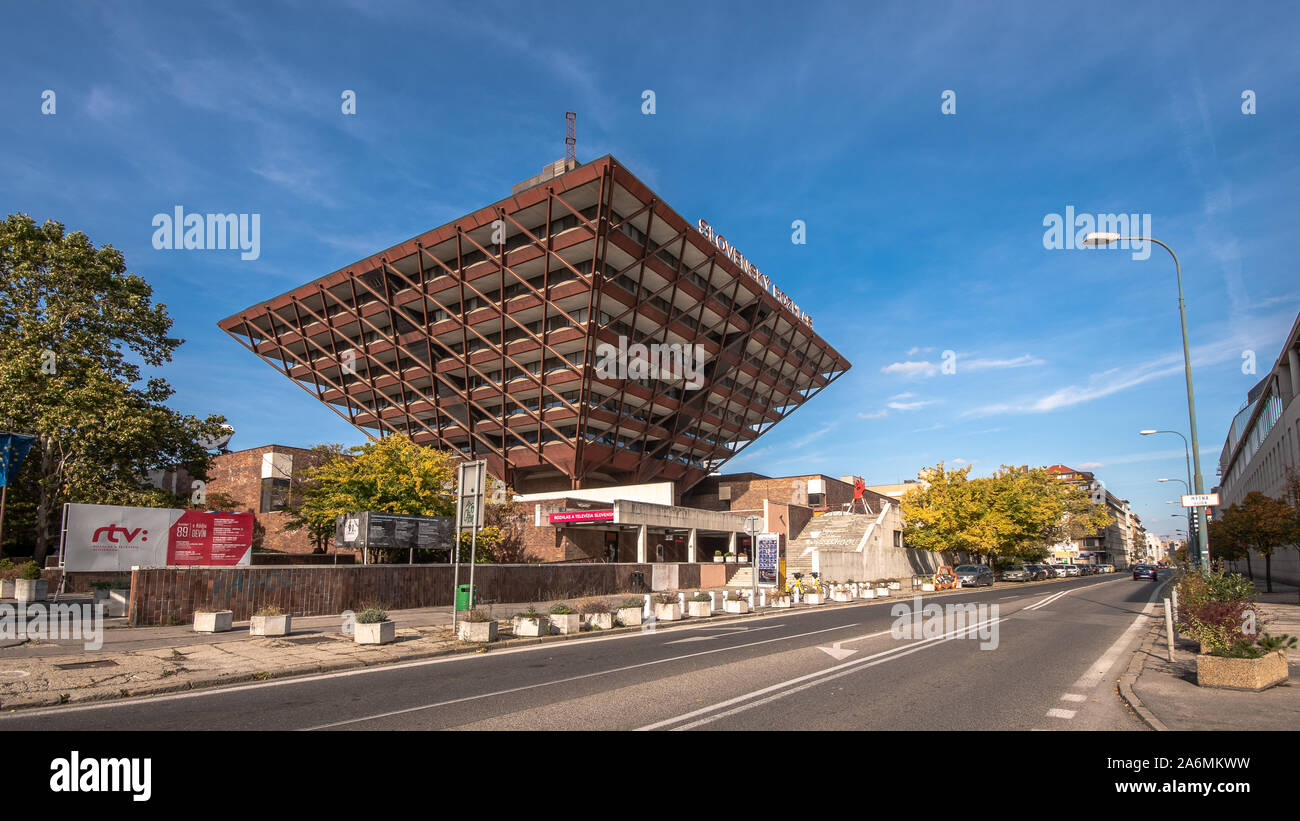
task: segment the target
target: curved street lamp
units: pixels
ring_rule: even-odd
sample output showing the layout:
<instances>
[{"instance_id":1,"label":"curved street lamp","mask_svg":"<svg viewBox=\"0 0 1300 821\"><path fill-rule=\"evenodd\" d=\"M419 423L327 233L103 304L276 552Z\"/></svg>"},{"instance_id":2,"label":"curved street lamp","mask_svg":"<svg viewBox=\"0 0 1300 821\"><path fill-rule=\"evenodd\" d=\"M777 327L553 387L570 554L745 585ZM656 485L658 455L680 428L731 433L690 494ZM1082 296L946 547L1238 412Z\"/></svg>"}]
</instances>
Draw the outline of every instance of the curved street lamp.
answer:
<instances>
[{"instance_id":1,"label":"curved street lamp","mask_svg":"<svg viewBox=\"0 0 1300 821\"><path fill-rule=\"evenodd\" d=\"M1147 241L1162 246L1171 256L1175 264L1178 292L1178 298L1185 367L1185 377L1191 437L1191 449L1195 470L1194 480L1196 494L1204 493L1197 430L1197 420L1194 401L1194 394L1183 292L1181 280L1181 267L1176 255L1168 245L1152 237L1126 237L1112 232L1095 232L1087 235L1082 244L1086 247L1101 247L1122 241ZM1209 554L1205 511L1205 507L1197 507L1197 515L1199 524L1197 536L1199 556L1203 572L1209 572Z\"/></svg>"}]
</instances>

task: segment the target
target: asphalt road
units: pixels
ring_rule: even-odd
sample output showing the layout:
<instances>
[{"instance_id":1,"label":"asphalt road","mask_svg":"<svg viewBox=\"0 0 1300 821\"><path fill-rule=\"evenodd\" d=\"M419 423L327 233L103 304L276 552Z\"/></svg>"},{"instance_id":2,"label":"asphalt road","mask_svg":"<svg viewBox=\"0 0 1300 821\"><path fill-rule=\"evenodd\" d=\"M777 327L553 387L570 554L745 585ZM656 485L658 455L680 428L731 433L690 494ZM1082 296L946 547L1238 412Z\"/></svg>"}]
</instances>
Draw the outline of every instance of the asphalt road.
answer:
<instances>
[{"instance_id":1,"label":"asphalt road","mask_svg":"<svg viewBox=\"0 0 1300 821\"><path fill-rule=\"evenodd\" d=\"M964 622L948 622L923 612L914 637L894 637L895 607L914 604L910 596L841 607L760 616L716 625L693 623L636 634L601 637L155 697L23 711L0 717L0 730L285 730L512 729L1142 729L1115 697L1114 682L1140 637L1137 622L1159 585L1118 574L961 592L923 600L922 604L972 605Z\"/></svg>"}]
</instances>

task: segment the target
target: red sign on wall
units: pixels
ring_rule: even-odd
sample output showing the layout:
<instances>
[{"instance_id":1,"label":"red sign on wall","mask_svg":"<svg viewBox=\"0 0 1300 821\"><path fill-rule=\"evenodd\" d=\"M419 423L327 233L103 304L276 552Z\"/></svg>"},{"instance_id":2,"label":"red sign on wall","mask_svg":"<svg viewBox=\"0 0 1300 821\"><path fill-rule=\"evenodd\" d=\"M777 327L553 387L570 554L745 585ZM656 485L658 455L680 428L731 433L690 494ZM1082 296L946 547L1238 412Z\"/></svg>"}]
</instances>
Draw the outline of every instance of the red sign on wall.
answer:
<instances>
[{"instance_id":1,"label":"red sign on wall","mask_svg":"<svg viewBox=\"0 0 1300 821\"><path fill-rule=\"evenodd\" d=\"M201 511L187 510L170 527L167 557L167 565L233 566L240 564L251 549L254 516L251 512L239 513L210 513Z\"/></svg>"},{"instance_id":2,"label":"red sign on wall","mask_svg":"<svg viewBox=\"0 0 1300 821\"><path fill-rule=\"evenodd\" d=\"M614 510L603 510L568 511L549 514L548 521L551 524L580 523L607 521L613 521Z\"/></svg>"}]
</instances>

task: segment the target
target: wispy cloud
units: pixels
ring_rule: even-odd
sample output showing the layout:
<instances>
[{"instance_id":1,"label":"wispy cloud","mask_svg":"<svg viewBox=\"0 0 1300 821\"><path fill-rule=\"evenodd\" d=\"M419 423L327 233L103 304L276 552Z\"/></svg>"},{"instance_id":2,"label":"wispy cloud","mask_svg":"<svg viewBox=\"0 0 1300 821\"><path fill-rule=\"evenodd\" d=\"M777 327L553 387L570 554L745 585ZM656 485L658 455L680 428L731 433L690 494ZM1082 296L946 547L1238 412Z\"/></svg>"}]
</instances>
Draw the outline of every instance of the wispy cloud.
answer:
<instances>
[{"instance_id":1,"label":"wispy cloud","mask_svg":"<svg viewBox=\"0 0 1300 821\"><path fill-rule=\"evenodd\" d=\"M959 354L951 363L955 373L964 373L1044 365L1045 359L1027 354L1011 358L999 358L979 357ZM932 362L928 360L910 360L892 363L881 368L882 373L913 377L928 378L939 374L942 369L942 362ZM910 356L919 349L914 348L908 352Z\"/></svg>"}]
</instances>

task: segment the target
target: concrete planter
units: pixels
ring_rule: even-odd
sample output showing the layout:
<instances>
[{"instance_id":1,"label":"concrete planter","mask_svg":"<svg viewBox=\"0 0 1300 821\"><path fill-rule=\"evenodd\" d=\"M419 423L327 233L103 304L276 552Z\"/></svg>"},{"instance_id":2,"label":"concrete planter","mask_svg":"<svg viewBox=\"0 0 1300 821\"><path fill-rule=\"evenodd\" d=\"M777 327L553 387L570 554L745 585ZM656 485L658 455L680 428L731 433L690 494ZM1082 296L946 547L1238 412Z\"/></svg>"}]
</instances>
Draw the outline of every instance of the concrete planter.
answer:
<instances>
[{"instance_id":1,"label":"concrete planter","mask_svg":"<svg viewBox=\"0 0 1300 821\"><path fill-rule=\"evenodd\" d=\"M725 563L736 563L737 557L733 555L725 556Z\"/></svg>"},{"instance_id":2,"label":"concrete planter","mask_svg":"<svg viewBox=\"0 0 1300 821\"><path fill-rule=\"evenodd\" d=\"M832 600L838 602L851 602L854 598L852 594L848 591L838 591L832 594Z\"/></svg>"},{"instance_id":3,"label":"concrete planter","mask_svg":"<svg viewBox=\"0 0 1300 821\"><path fill-rule=\"evenodd\" d=\"M48 580L44 579L31 580L21 579L16 579L14 597L18 602L36 602L45 601L48 595Z\"/></svg>"},{"instance_id":4,"label":"concrete planter","mask_svg":"<svg viewBox=\"0 0 1300 821\"><path fill-rule=\"evenodd\" d=\"M495 619L482 622L459 621L457 626L458 630L458 638L462 641L484 643L498 640L498 623Z\"/></svg>"},{"instance_id":5,"label":"concrete planter","mask_svg":"<svg viewBox=\"0 0 1300 821\"><path fill-rule=\"evenodd\" d=\"M891 582L888 586L890 590L895 591L901 591L901 582Z\"/></svg>"},{"instance_id":6,"label":"concrete planter","mask_svg":"<svg viewBox=\"0 0 1300 821\"><path fill-rule=\"evenodd\" d=\"M874 591L870 589L863 589L860 593L860 598L865 599L874 599L876 596Z\"/></svg>"},{"instance_id":7,"label":"concrete planter","mask_svg":"<svg viewBox=\"0 0 1300 821\"><path fill-rule=\"evenodd\" d=\"M779 597L772 600L771 605L773 608L786 609L792 607L792 603L790 597Z\"/></svg>"},{"instance_id":8,"label":"concrete planter","mask_svg":"<svg viewBox=\"0 0 1300 821\"><path fill-rule=\"evenodd\" d=\"M13 598L15 594L15 585L16 579L10 578L0 579L0 598Z\"/></svg>"},{"instance_id":9,"label":"concrete planter","mask_svg":"<svg viewBox=\"0 0 1300 821\"><path fill-rule=\"evenodd\" d=\"M383 645L395 641L395 622L387 620L382 622L364 624L360 623L354 624L354 643L364 645Z\"/></svg>"},{"instance_id":10,"label":"concrete planter","mask_svg":"<svg viewBox=\"0 0 1300 821\"><path fill-rule=\"evenodd\" d=\"M687 606L688 608L687 612L690 617L711 617L712 613L712 603L708 601L688 601Z\"/></svg>"},{"instance_id":11,"label":"concrete planter","mask_svg":"<svg viewBox=\"0 0 1300 821\"><path fill-rule=\"evenodd\" d=\"M547 618L543 616L532 618L516 617L513 622L513 631L516 636L541 636L549 634L549 626Z\"/></svg>"},{"instance_id":12,"label":"concrete planter","mask_svg":"<svg viewBox=\"0 0 1300 821\"><path fill-rule=\"evenodd\" d=\"M1198 686L1258 692L1287 681L1289 675L1286 650L1277 650L1259 659L1226 658L1203 654L1196 657L1197 681Z\"/></svg>"},{"instance_id":13,"label":"concrete planter","mask_svg":"<svg viewBox=\"0 0 1300 821\"><path fill-rule=\"evenodd\" d=\"M655 617L657 621L672 621L681 620L682 616L681 606L678 604L662 604L656 603L654 606Z\"/></svg>"},{"instance_id":14,"label":"concrete planter","mask_svg":"<svg viewBox=\"0 0 1300 821\"><path fill-rule=\"evenodd\" d=\"M824 603L824 595L817 593L813 593L806 596L804 600L806 604L813 605L820 605Z\"/></svg>"},{"instance_id":15,"label":"concrete planter","mask_svg":"<svg viewBox=\"0 0 1300 821\"><path fill-rule=\"evenodd\" d=\"M569 614L553 614L549 616L551 632L555 634L567 634L576 633L580 631L581 618L579 614L575 613Z\"/></svg>"},{"instance_id":16,"label":"concrete planter","mask_svg":"<svg viewBox=\"0 0 1300 821\"><path fill-rule=\"evenodd\" d=\"M880 587L875 589L876 597L888 597L890 593L890 589L887 587Z\"/></svg>"},{"instance_id":17,"label":"concrete planter","mask_svg":"<svg viewBox=\"0 0 1300 821\"><path fill-rule=\"evenodd\" d=\"M209 633L227 632L231 630L233 625L233 612L228 610L209 612L195 612L194 617L194 623L193 628L194 632Z\"/></svg>"},{"instance_id":18,"label":"concrete planter","mask_svg":"<svg viewBox=\"0 0 1300 821\"><path fill-rule=\"evenodd\" d=\"M639 626L642 622L642 607L628 607L626 608L619 608L617 612L617 620L624 626Z\"/></svg>"},{"instance_id":19,"label":"concrete planter","mask_svg":"<svg viewBox=\"0 0 1300 821\"><path fill-rule=\"evenodd\" d=\"M605 630L612 629L614 617L612 613L606 612L604 613L587 614L584 618L585 622L593 628Z\"/></svg>"},{"instance_id":20,"label":"concrete planter","mask_svg":"<svg viewBox=\"0 0 1300 821\"><path fill-rule=\"evenodd\" d=\"M291 616L286 614L278 616L252 616L250 620L250 635L267 637L276 636L287 636L291 631Z\"/></svg>"},{"instance_id":21,"label":"concrete planter","mask_svg":"<svg viewBox=\"0 0 1300 821\"><path fill-rule=\"evenodd\" d=\"M924 592L935 592L935 585L932 583L923 583L921 586L921 590Z\"/></svg>"},{"instance_id":22,"label":"concrete planter","mask_svg":"<svg viewBox=\"0 0 1300 821\"><path fill-rule=\"evenodd\" d=\"M713 556L713 562L718 563L725 563L725 556Z\"/></svg>"},{"instance_id":23,"label":"concrete planter","mask_svg":"<svg viewBox=\"0 0 1300 821\"><path fill-rule=\"evenodd\" d=\"M749 613L750 609L747 601L741 600L737 601L733 600L728 600L724 602L724 611L728 613L739 614Z\"/></svg>"},{"instance_id":24,"label":"concrete planter","mask_svg":"<svg viewBox=\"0 0 1300 821\"><path fill-rule=\"evenodd\" d=\"M746 564L749 560L747 554L740 554L737 559L737 563L742 564Z\"/></svg>"},{"instance_id":25,"label":"concrete planter","mask_svg":"<svg viewBox=\"0 0 1300 821\"><path fill-rule=\"evenodd\" d=\"M112 618L125 617L127 614L130 590L129 589L112 589L108 591L109 595L106 604L106 616Z\"/></svg>"}]
</instances>

